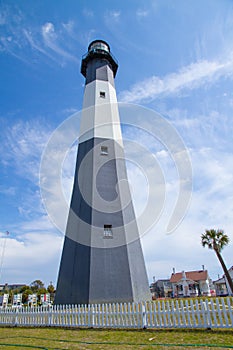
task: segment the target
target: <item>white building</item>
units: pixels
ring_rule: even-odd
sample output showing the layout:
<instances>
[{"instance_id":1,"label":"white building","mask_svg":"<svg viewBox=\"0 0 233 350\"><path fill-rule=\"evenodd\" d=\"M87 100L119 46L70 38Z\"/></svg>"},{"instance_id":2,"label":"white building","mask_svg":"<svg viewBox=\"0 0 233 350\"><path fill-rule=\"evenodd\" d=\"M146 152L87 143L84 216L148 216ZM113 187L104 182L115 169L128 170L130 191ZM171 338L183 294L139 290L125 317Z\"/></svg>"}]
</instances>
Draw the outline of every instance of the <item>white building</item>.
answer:
<instances>
[{"instance_id":1,"label":"white building","mask_svg":"<svg viewBox=\"0 0 233 350\"><path fill-rule=\"evenodd\" d=\"M229 285L227 280L225 274L221 278L216 281L213 282L216 290L216 295L219 296L225 296L233 294L231 293ZM228 271L232 280L233 280L233 265Z\"/></svg>"},{"instance_id":2,"label":"white building","mask_svg":"<svg viewBox=\"0 0 233 350\"><path fill-rule=\"evenodd\" d=\"M211 290L211 286L212 282L208 274L208 270L202 270L198 271L184 271L176 273L172 273L170 280L172 284L173 294L174 297L183 297L204 296L210 296L214 294L213 290Z\"/></svg>"},{"instance_id":3,"label":"white building","mask_svg":"<svg viewBox=\"0 0 233 350\"><path fill-rule=\"evenodd\" d=\"M9 294L2 294L4 295L0 295L0 308L3 308L8 306Z\"/></svg>"}]
</instances>

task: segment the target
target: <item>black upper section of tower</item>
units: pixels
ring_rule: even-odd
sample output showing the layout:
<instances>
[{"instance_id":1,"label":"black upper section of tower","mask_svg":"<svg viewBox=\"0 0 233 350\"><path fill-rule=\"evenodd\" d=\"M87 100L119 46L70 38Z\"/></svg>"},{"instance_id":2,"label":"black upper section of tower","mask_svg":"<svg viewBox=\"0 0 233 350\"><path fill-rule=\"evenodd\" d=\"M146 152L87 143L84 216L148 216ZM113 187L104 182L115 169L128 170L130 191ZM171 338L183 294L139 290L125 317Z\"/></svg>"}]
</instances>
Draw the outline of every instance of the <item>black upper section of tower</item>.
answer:
<instances>
[{"instance_id":1,"label":"black upper section of tower","mask_svg":"<svg viewBox=\"0 0 233 350\"><path fill-rule=\"evenodd\" d=\"M88 47L88 52L83 56L82 61L81 68L81 72L88 80L88 74L87 70L88 66L91 61L97 62L94 65L97 68L107 64L112 70L113 72L114 78L115 76L118 68L118 64L116 60L111 53L109 45L104 41L102 40L94 40L96 41L92 41ZM93 67L93 62L92 62L91 66Z\"/></svg>"}]
</instances>

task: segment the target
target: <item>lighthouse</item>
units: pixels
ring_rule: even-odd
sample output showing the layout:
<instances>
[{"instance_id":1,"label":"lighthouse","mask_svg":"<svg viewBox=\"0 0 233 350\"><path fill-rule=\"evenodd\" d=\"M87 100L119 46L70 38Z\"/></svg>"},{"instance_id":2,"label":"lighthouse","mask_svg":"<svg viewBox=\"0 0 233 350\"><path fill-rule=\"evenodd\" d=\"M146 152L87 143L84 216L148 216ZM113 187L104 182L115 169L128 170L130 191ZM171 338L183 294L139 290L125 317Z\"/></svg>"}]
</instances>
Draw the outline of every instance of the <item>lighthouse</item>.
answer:
<instances>
[{"instance_id":1,"label":"lighthouse","mask_svg":"<svg viewBox=\"0 0 233 350\"><path fill-rule=\"evenodd\" d=\"M137 223L128 182L117 100L114 80L118 67L117 61L112 54L108 43L102 40L95 40L88 46L88 52L82 57L81 72L85 79L85 87L78 148L73 188L57 284L55 304L80 304L126 302L135 302L150 299L150 294L147 276Z\"/></svg>"}]
</instances>

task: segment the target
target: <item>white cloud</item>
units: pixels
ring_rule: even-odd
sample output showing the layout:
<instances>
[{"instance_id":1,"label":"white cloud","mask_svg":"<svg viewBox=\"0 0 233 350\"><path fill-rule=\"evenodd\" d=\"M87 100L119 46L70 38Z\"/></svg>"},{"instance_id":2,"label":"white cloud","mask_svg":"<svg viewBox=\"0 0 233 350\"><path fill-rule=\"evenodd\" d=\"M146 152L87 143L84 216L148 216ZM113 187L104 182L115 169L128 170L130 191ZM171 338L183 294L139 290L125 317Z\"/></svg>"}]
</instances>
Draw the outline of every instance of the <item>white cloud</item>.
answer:
<instances>
[{"instance_id":1,"label":"white cloud","mask_svg":"<svg viewBox=\"0 0 233 350\"><path fill-rule=\"evenodd\" d=\"M84 10L82 11L84 16L88 18L92 18L94 16L94 12L92 10L85 8L86 9L82 9Z\"/></svg>"},{"instance_id":2,"label":"white cloud","mask_svg":"<svg viewBox=\"0 0 233 350\"><path fill-rule=\"evenodd\" d=\"M62 26L65 30L70 38L74 38L72 39L77 40L77 38L76 23L72 20L67 21L66 23L62 23Z\"/></svg>"},{"instance_id":3,"label":"white cloud","mask_svg":"<svg viewBox=\"0 0 233 350\"><path fill-rule=\"evenodd\" d=\"M233 73L233 61L231 55L227 59L216 61L203 60L181 68L178 72L169 74L163 78L153 76L133 85L130 90L121 92L120 95L119 100L123 102L129 102L131 103L152 100L160 96L167 96L179 93L186 89L190 90L201 86L207 83L212 83L222 77L232 77Z\"/></svg>"},{"instance_id":4,"label":"white cloud","mask_svg":"<svg viewBox=\"0 0 233 350\"><path fill-rule=\"evenodd\" d=\"M48 130L48 126L44 127L42 123L21 123L16 124L12 128L8 130L4 138L5 142L1 145L2 161L5 168L12 174L19 175L22 180L28 184L23 191L19 188L18 190L10 186L9 188L5 187L0 188L0 192L4 195L15 195L17 190L17 200L15 205L18 206L19 217L24 220L24 225L21 224L20 229L25 231L32 230L47 230L51 229L52 225L49 221L42 204L41 194L39 188L39 175L41 158L50 134ZM72 146L66 155L63 151L63 139L59 133L59 146L50 153L51 161L47 163L48 167L46 174L51 178L49 185L48 194L51 201L51 205L57 214L59 218L60 227L63 227L64 233L68 212L64 212L64 207L57 199L57 195L61 189L65 198L67 211L69 206L74 173L77 144ZM64 154L65 158L61 169L59 169L62 183L53 181L54 171L54 165ZM6 148L9 152L4 152ZM18 232L17 228L13 229Z\"/></svg>"},{"instance_id":5,"label":"white cloud","mask_svg":"<svg viewBox=\"0 0 233 350\"><path fill-rule=\"evenodd\" d=\"M105 21L109 24L113 23L113 22L117 23L120 19L121 13L119 10L113 10L109 11L106 11L105 15L104 16Z\"/></svg>"},{"instance_id":6,"label":"white cloud","mask_svg":"<svg viewBox=\"0 0 233 350\"><path fill-rule=\"evenodd\" d=\"M175 108L164 112L166 114L175 126L177 130L185 141L187 145L193 149L214 149L228 153L233 151L232 137L233 129L231 109L231 105L229 110L223 110L221 103L216 107L220 110L210 110L209 106L200 112L194 111L193 105L187 110L180 110ZM228 108L227 101L223 101L223 106Z\"/></svg>"},{"instance_id":7,"label":"white cloud","mask_svg":"<svg viewBox=\"0 0 233 350\"><path fill-rule=\"evenodd\" d=\"M6 240L4 259L3 258L2 274L1 278L8 283L29 283L36 279L40 279L48 285L52 278L56 276L59 264L61 247L63 239L61 236L57 236L50 232L38 233L32 232L16 237L11 237L11 233Z\"/></svg>"},{"instance_id":8,"label":"white cloud","mask_svg":"<svg viewBox=\"0 0 233 350\"><path fill-rule=\"evenodd\" d=\"M0 146L2 157L2 161L9 165L13 164L17 173L31 181L35 181L38 180L39 164L39 160L44 147L47 140L48 140L49 134L48 130L39 123L35 122L34 124L28 123L19 122L12 127L13 128L8 128L4 136L4 140Z\"/></svg>"},{"instance_id":9,"label":"white cloud","mask_svg":"<svg viewBox=\"0 0 233 350\"><path fill-rule=\"evenodd\" d=\"M59 23L55 26L53 22L46 22L41 27L28 20L18 8L6 5L2 5L0 9L2 13L0 19L0 23L3 34L0 37L0 51L5 52L30 65L33 64L33 59L29 59L28 57L32 58L38 53L43 57L53 61L62 66L64 66L67 61L71 61L79 63L79 60L72 54L76 46L76 36L74 32L75 22L70 20L65 23Z\"/></svg>"},{"instance_id":10,"label":"white cloud","mask_svg":"<svg viewBox=\"0 0 233 350\"><path fill-rule=\"evenodd\" d=\"M209 272L211 278L216 279L218 275L223 273L217 258L213 251L202 248L200 236L207 228L223 228L233 242L232 231L233 227L231 223L226 224L225 218L221 208L222 204L215 210L215 217L211 218L210 216L206 215L214 209L215 203L205 198L205 193L199 193L194 193L188 213L179 227L170 235L166 235L164 228L166 224L166 214L164 214L158 224L146 235L142 239L145 257L150 281L152 281L152 277L161 278L170 277L173 267L178 271L187 270L199 270L203 264ZM232 243L223 250L223 256L228 266L232 266ZM229 211L228 214L228 219L230 219Z\"/></svg>"},{"instance_id":11,"label":"white cloud","mask_svg":"<svg viewBox=\"0 0 233 350\"><path fill-rule=\"evenodd\" d=\"M32 32L26 29L23 29L23 34L24 32L25 37L28 41L29 45L34 49L46 56L52 60L56 61L56 59L44 49L40 43L35 41L36 40L33 36Z\"/></svg>"},{"instance_id":12,"label":"white cloud","mask_svg":"<svg viewBox=\"0 0 233 350\"><path fill-rule=\"evenodd\" d=\"M71 60L75 62L79 62L79 61L75 56L71 54L62 47L58 42L58 36L55 30L53 23L49 22L48 22L44 24L41 29L42 30L42 34L44 41L45 45L57 54L63 57L63 58ZM66 29L67 31L67 26Z\"/></svg>"},{"instance_id":13,"label":"white cloud","mask_svg":"<svg viewBox=\"0 0 233 350\"><path fill-rule=\"evenodd\" d=\"M146 10L138 9L136 12L136 16L139 18L144 18L148 16L149 12L150 11Z\"/></svg>"},{"instance_id":14,"label":"white cloud","mask_svg":"<svg viewBox=\"0 0 233 350\"><path fill-rule=\"evenodd\" d=\"M121 12L119 11L112 11L108 14L110 14L110 16L117 20L120 16Z\"/></svg>"},{"instance_id":15,"label":"white cloud","mask_svg":"<svg viewBox=\"0 0 233 350\"><path fill-rule=\"evenodd\" d=\"M46 23L42 26L42 32L43 36L50 35L50 36L54 34L55 33L54 29L54 25L52 23L48 22Z\"/></svg>"},{"instance_id":16,"label":"white cloud","mask_svg":"<svg viewBox=\"0 0 233 350\"><path fill-rule=\"evenodd\" d=\"M151 138L139 131L128 129L122 134L128 139L136 140L155 154L165 176L166 194L165 205L161 216L153 229L142 238L145 258L150 280L152 282L152 277L161 278L170 277L173 266L177 271L202 269L203 263L213 279L217 279L218 274L222 275L222 270L214 253L202 248L199 238L206 228L223 228L229 236L231 241L229 245L223 252L224 259L229 267L233 264L232 258L233 230L232 220L233 210L233 192L232 131L231 113L227 114L208 109L205 114L200 114L191 110L172 109L166 112L178 131L188 142L193 172L193 191L190 205L188 211L181 224L172 234L167 236L166 232L169 216L174 208L179 181L169 154L165 149L158 146ZM135 203L136 212L142 211L145 203L147 186L134 169L130 169L129 178L137 196L132 197L140 203Z\"/></svg>"},{"instance_id":17,"label":"white cloud","mask_svg":"<svg viewBox=\"0 0 233 350\"><path fill-rule=\"evenodd\" d=\"M213 279L217 279L217 275L223 273L220 265L213 251L209 251L202 248L200 241L200 236L208 228L223 228L230 238L230 245L224 249L223 256L228 266L232 266L233 224L232 225L233 205L233 175L232 153L223 152L210 148L196 149L191 151L191 156L193 171L193 190L192 197L189 209L180 226L171 235L166 235L165 231L169 214L174 204L175 184L171 182L167 194L166 202L167 204L160 219L153 229L143 237L143 244L150 281L152 281L152 277L161 278L169 277L174 266L176 271L201 269L203 263Z\"/></svg>"},{"instance_id":18,"label":"white cloud","mask_svg":"<svg viewBox=\"0 0 233 350\"><path fill-rule=\"evenodd\" d=\"M42 205L38 181L40 161L42 153L49 136L48 126L44 127L42 123L19 122L7 131L4 136L5 144L1 144L2 150L1 154L5 160L5 167L11 167L11 174L16 173L23 179L23 188L4 187L0 188L1 192L8 199L9 195L14 196L17 190L17 197L18 207L18 216L15 224L9 224L7 228L11 234L7 238L1 279L9 283L17 283L15 282L29 283L36 278L38 278L48 283L56 278L60 257L63 239L63 234L55 228L49 219ZM71 151L65 164L63 175L63 188L68 197L71 190L73 170L74 164L70 164L69 159L75 158L76 146ZM0 250L1 248L6 234L1 234L0 243ZM57 192L51 186L51 191ZM26 186L30 182L33 186ZM2 151L7 148L8 152ZM63 222L64 227L67 223Z\"/></svg>"},{"instance_id":19,"label":"white cloud","mask_svg":"<svg viewBox=\"0 0 233 350\"><path fill-rule=\"evenodd\" d=\"M10 196L14 196L16 193L16 188L12 186L8 187L2 186L1 184L0 189L0 193L6 195Z\"/></svg>"},{"instance_id":20,"label":"white cloud","mask_svg":"<svg viewBox=\"0 0 233 350\"><path fill-rule=\"evenodd\" d=\"M78 112L79 112L79 109L72 107L68 107L70 108L67 108L61 111L61 113L65 115L66 117Z\"/></svg>"}]
</instances>

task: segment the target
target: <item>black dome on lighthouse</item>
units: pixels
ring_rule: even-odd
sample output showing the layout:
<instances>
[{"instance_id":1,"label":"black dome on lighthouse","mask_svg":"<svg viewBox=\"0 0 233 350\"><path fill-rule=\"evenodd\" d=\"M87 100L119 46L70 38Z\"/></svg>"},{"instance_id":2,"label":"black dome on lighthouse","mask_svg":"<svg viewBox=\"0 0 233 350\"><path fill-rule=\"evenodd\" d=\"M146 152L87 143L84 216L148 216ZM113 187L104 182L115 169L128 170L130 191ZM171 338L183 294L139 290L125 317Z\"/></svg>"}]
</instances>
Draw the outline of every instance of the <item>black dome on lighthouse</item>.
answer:
<instances>
[{"instance_id":1,"label":"black dome on lighthouse","mask_svg":"<svg viewBox=\"0 0 233 350\"><path fill-rule=\"evenodd\" d=\"M109 63L112 69L115 78L118 67L118 65L117 61L110 51L110 47L108 43L106 41L102 40L94 40L89 44L88 48L88 52L82 57L81 72L84 77L86 77L86 72L88 63L93 60L96 59L100 59L107 60Z\"/></svg>"}]
</instances>

